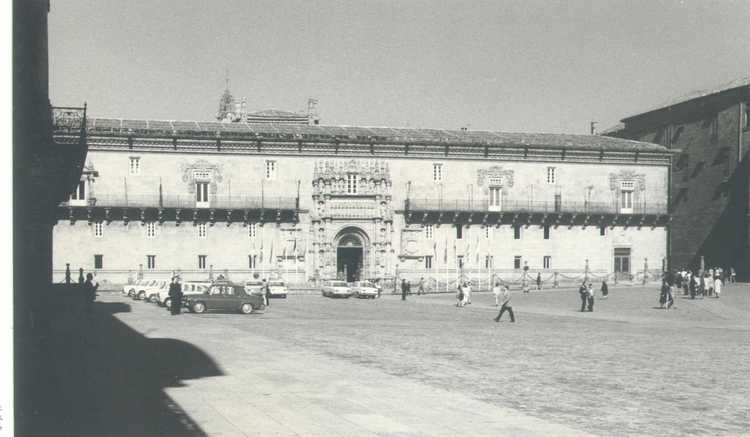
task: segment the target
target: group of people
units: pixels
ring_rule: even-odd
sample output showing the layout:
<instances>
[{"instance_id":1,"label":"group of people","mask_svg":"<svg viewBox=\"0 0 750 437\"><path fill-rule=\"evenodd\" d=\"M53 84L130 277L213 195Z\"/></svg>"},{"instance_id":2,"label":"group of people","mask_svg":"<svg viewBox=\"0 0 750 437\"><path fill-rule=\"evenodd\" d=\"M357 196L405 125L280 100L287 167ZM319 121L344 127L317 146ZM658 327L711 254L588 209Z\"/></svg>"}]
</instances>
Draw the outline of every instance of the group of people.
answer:
<instances>
[{"instance_id":1,"label":"group of people","mask_svg":"<svg viewBox=\"0 0 750 437\"><path fill-rule=\"evenodd\" d=\"M406 300L406 296L411 293L411 282L404 278L401 283L402 300ZM421 277L417 285L417 295L426 294L426 282L424 278L425 277ZM378 292L380 296L381 289L380 285L376 282L376 287L378 287Z\"/></svg>"},{"instance_id":2,"label":"group of people","mask_svg":"<svg viewBox=\"0 0 750 437\"><path fill-rule=\"evenodd\" d=\"M589 281L584 280L579 288L579 294L581 301L581 305L580 312L588 311L593 312L594 303L595 299L595 292L593 288L593 283ZM600 288L602 299L608 299L608 285L606 281L607 280L603 280Z\"/></svg>"},{"instance_id":3,"label":"group of people","mask_svg":"<svg viewBox=\"0 0 750 437\"><path fill-rule=\"evenodd\" d=\"M470 281L459 281L457 287L457 307L463 307L468 304L471 304L472 285Z\"/></svg>"},{"instance_id":4,"label":"group of people","mask_svg":"<svg viewBox=\"0 0 750 437\"><path fill-rule=\"evenodd\" d=\"M695 299L697 295L703 298L707 296L710 297L720 298L725 283L732 283L736 282L736 273L733 267L727 271L722 268L713 268L706 270L691 271L687 269L683 269L675 273L666 275L663 281L660 303L662 307L670 308L669 299L673 300L672 291L672 287L683 290L683 295Z\"/></svg>"}]
</instances>

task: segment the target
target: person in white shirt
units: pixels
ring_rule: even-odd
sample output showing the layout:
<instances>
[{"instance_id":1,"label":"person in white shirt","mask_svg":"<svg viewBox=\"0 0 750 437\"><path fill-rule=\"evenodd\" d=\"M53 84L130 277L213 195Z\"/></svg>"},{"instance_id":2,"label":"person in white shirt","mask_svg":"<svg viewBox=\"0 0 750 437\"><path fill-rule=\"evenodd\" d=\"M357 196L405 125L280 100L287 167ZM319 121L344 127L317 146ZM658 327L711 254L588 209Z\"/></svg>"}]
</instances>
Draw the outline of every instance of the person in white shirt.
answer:
<instances>
[{"instance_id":1,"label":"person in white shirt","mask_svg":"<svg viewBox=\"0 0 750 437\"><path fill-rule=\"evenodd\" d=\"M511 322L514 323L515 321L515 317L511 303L511 294L509 290L506 286L503 286L502 291L502 305L498 314L494 319L495 322L499 322L501 317L505 311L508 311L510 316Z\"/></svg>"},{"instance_id":2,"label":"person in white shirt","mask_svg":"<svg viewBox=\"0 0 750 437\"><path fill-rule=\"evenodd\" d=\"M470 281L466 281L464 292L465 304L471 304L471 294L472 290Z\"/></svg>"},{"instance_id":3,"label":"person in white shirt","mask_svg":"<svg viewBox=\"0 0 750 437\"><path fill-rule=\"evenodd\" d=\"M716 298L719 298L722 291L722 282L721 277L717 276L714 282L714 292L716 296Z\"/></svg>"},{"instance_id":4,"label":"person in white shirt","mask_svg":"<svg viewBox=\"0 0 750 437\"><path fill-rule=\"evenodd\" d=\"M500 301L501 291L500 282L496 283L495 284L492 290L495 300L495 306L499 306L500 305Z\"/></svg>"}]
</instances>

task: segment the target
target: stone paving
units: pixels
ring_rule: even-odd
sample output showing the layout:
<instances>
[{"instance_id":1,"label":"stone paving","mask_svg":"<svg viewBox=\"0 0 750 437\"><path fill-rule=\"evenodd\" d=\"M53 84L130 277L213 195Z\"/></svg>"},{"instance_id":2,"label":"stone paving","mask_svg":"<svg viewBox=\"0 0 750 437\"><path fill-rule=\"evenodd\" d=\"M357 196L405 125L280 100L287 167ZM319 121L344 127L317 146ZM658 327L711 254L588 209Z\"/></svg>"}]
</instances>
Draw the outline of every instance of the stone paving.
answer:
<instances>
[{"instance_id":1,"label":"stone paving","mask_svg":"<svg viewBox=\"0 0 750 437\"><path fill-rule=\"evenodd\" d=\"M472 305L456 309L450 295L410 296L404 303L395 295L376 300L332 300L313 295L290 296L288 300L274 300L265 315L216 314L171 316L164 309L111 294L101 294L100 301L129 304L131 310L118 312L114 317L151 341L173 340L193 346L217 363L217 371L189 376L176 372L177 383L164 385L163 394L181 417L193 424L194 435L225 436L310 436L603 435L750 435L750 378L747 373L750 299L750 286L729 286L721 299L690 300L677 298L677 310L656 310L657 289L614 289L607 300L598 300L592 313L579 313L577 292L552 290L513 296L519 323L492 322L496 309L489 293L475 294ZM159 368L158 359L150 364Z\"/></svg>"}]
</instances>

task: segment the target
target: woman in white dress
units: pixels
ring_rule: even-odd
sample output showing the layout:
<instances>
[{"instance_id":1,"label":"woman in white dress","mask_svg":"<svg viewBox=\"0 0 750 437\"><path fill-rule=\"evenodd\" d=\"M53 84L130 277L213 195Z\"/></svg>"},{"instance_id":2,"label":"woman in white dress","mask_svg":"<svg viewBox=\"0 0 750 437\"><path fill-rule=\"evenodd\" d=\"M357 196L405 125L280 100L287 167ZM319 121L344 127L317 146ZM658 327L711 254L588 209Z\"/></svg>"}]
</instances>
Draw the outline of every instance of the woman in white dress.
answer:
<instances>
[{"instance_id":1,"label":"woman in white dress","mask_svg":"<svg viewBox=\"0 0 750 437\"><path fill-rule=\"evenodd\" d=\"M719 298L722 290L722 283L721 279L718 275L715 279L714 284L714 293L716 294L716 298Z\"/></svg>"}]
</instances>

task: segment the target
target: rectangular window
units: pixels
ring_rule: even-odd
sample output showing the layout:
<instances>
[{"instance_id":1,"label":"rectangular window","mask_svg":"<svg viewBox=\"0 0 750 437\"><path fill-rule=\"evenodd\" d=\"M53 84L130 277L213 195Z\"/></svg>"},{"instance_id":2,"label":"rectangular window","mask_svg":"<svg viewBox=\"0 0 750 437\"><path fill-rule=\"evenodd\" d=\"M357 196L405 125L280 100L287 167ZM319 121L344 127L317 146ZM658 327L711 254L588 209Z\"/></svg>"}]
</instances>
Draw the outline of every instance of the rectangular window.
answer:
<instances>
[{"instance_id":1,"label":"rectangular window","mask_svg":"<svg viewBox=\"0 0 750 437\"><path fill-rule=\"evenodd\" d=\"M257 235L257 224L255 223L252 223L248 224L248 236L251 238L255 238Z\"/></svg>"},{"instance_id":2,"label":"rectangular window","mask_svg":"<svg viewBox=\"0 0 750 437\"><path fill-rule=\"evenodd\" d=\"M547 184L556 184L556 167L547 167L547 179L546 177Z\"/></svg>"},{"instance_id":3,"label":"rectangular window","mask_svg":"<svg viewBox=\"0 0 750 437\"><path fill-rule=\"evenodd\" d=\"M146 237L149 238L155 238L156 236L156 223L154 222L147 222L146 225Z\"/></svg>"},{"instance_id":4,"label":"rectangular window","mask_svg":"<svg viewBox=\"0 0 750 437\"><path fill-rule=\"evenodd\" d=\"M99 254L95 254L94 257L94 268L97 269L102 269L103 267L103 255Z\"/></svg>"},{"instance_id":5,"label":"rectangular window","mask_svg":"<svg viewBox=\"0 0 750 437\"><path fill-rule=\"evenodd\" d=\"M206 265L207 257L206 255L198 255L198 269L206 269Z\"/></svg>"},{"instance_id":6,"label":"rectangular window","mask_svg":"<svg viewBox=\"0 0 750 437\"><path fill-rule=\"evenodd\" d=\"M132 175L140 175L140 157L130 157L129 160L130 163L129 168L129 174Z\"/></svg>"},{"instance_id":7,"label":"rectangular window","mask_svg":"<svg viewBox=\"0 0 750 437\"><path fill-rule=\"evenodd\" d=\"M425 239L432 239L433 237L433 226L432 224L428 224L424 226Z\"/></svg>"},{"instance_id":8,"label":"rectangular window","mask_svg":"<svg viewBox=\"0 0 750 437\"><path fill-rule=\"evenodd\" d=\"M514 256L514 261L513 268L515 269L519 269L521 268L521 264L522 258L521 256Z\"/></svg>"},{"instance_id":9,"label":"rectangular window","mask_svg":"<svg viewBox=\"0 0 750 437\"><path fill-rule=\"evenodd\" d=\"M433 257L431 256L425 256L425 269L429 270L432 269L432 263Z\"/></svg>"},{"instance_id":10,"label":"rectangular window","mask_svg":"<svg viewBox=\"0 0 750 437\"><path fill-rule=\"evenodd\" d=\"M546 269L550 269L551 267L551 256L544 256L543 259L543 268Z\"/></svg>"},{"instance_id":11,"label":"rectangular window","mask_svg":"<svg viewBox=\"0 0 750 437\"><path fill-rule=\"evenodd\" d=\"M266 160L265 163L265 176L266 180L276 180L277 162L274 160Z\"/></svg>"},{"instance_id":12,"label":"rectangular window","mask_svg":"<svg viewBox=\"0 0 750 437\"><path fill-rule=\"evenodd\" d=\"M623 276L627 277L630 273L630 260L631 252L630 248L614 248L614 269L615 275L619 276Z\"/></svg>"},{"instance_id":13,"label":"rectangular window","mask_svg":"<svg viewBox=\"0 0 750 437\"><path fill-rule=\"evenodd\" d=\"M347 173L347 194L357 194L358 190L358 186L357 184L358 182L357 175L353 173L349 173L348 175Z\"/></svg>"},{"instance_id":14,"label":"rectangular window","mask_svg":"<svg viewBox=\"0 0 750 437\"><path fill-rule=\"evenodd\" d=\"M95 222L94 225L94 233L95 237L100 238L103 236L103 223L101 222Z\"/></svg>"},{"instance_id":15,"label":"rectangular window","mask_svg":"<svg viewBox=\"0 0 750 437\"><path fill-rule=\"evenodd\" d=\"M147 255L147 269L152 270L156 268L156 255Z\"/></svg>"},{"instance_id":16,"label":"rectangular window","mask_svg":"<svg viewBox=\"0 0 750 437\"><path fill-rule=\"evenodd\" d=\"M85 180L80 181L75 190L71 195L70 198L72 204L83 205L87 199L87 185Z\"/></svg>"},{"instance_id":17,"label":"rectangular window","mask_svg":"<svg viewBox=\"0 0 750 437\"><path fill-rule=\"evenodd\" d=\"M502 208L502 187L489 187L489 211L500 211Z\"/></svg>"},{"instance_id":18,"label":"rectangular window","mask_svg":"<svg viewBox=\"0 0 750 437\"><path fill-rule=\"evenodd\" d=\"M464 264L464 256L462 255L458 255L457 258L457 264L459 268L463 268Z\"/></svg>"},{"instance_id":19,"label":"rectangular window","mask_svg":"<svg viewBox=\"0 0 750 437\"><path fill-rule=\"evenodd\" d=\"M633 213L633 195L635 186L634 181L622 181L620 189L621 189L621 213Z\"/></svg>"},{"instance_id":20,"label":"rectangular window","mask_svg":"<svg viewBox=\"0 0 750 437\"><path fill-rule=\"evenodd\" d=\"M514 228L514 239L517 240L521 239L521 226L519 225L514 225L513 230Z\"/></svg>"},{"instance_id":21,"label":"rectangular window","mask_svg":"<svg viewBox=\"0 0 750 437\"><path fill-rule=\"evenodd\" d=\"M199 223L197 224L198 238L206 238L207 232L207 228L206 223Z\"/></svg>"},{"instance_id":22,"label":"rectangular window","mask_svg":"<svg viewBox=\"0 0 750 437\"><path fill-rule=\"evenodd\" d=\"M460 240L461 239L463 238L463 228L462 224L456 224L455 226L454 224L456 231L456 239Z\"/></svg>"},{"instance_id":23,"label":"rectangular window","mask_svg":"<svg viewBox=\"0 0 750 437\"><path fill-rule=\"evenodd\" d=\"M486 255L485 258L485 268L489 269L492 268L493 268L494 262L494 257L491 255Z\"/></svg>"},{"instance_id":24,"label":"rectangular window","mask_svg":"<svg viewBox=\"0 0 750 437\"><path fill-rule=\"evenodd\" d=\"M197 206L208 206L209 200L209 182L196 182L196 198Z\"/></svg>"},{"instance_id":25,"label":"rectangular window","mask_svg":"<svg viewBox=\"0 0 750 437\"><path fill-rule=\"evenodd\" d=\"M248 255L248 264L250 269L255 269L257 265L257 255Z\"/></svg>"},{"instance_id":26,"label":"rectangular window","mask_svg":"<svg viewBox=\"0 0 750 437\"><path fill-rule=\"evenodd\" d=\"M433 181L436 182L441 182L443 179L443 164L441 163L434 163L433 166Z\"/></svg>"},{"instance_id":27,"label":"rectangular window","mask_svg":"<svg viewBox=\"0 0 750 437\"><path fill-rule=\"evenodd\" d=\"M550 226L548 225L544 225L543 230L543 235L545 240L549 240L550 238Z\"/></svg>"}]
</instances>

